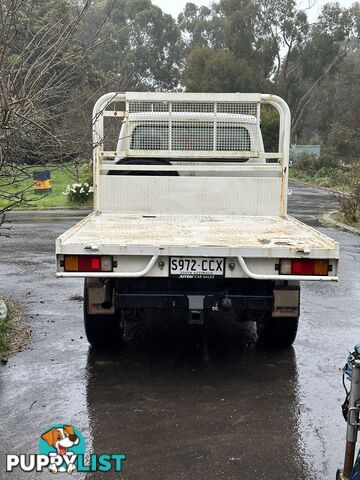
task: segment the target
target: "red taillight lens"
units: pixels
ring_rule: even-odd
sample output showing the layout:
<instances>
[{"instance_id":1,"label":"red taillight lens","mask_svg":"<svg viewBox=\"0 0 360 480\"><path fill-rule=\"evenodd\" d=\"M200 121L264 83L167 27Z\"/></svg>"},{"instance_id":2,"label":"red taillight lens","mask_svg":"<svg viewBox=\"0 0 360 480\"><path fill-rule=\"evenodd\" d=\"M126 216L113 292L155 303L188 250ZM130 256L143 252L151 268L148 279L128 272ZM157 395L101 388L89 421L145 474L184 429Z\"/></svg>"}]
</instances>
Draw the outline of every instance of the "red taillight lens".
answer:
<instances>
[{"instance_id":1,"label":"red taillight lens","mask_svg":"<svg viewBox=\"0 0 360 480\"><path fill-rule=\"evenodd\" d=\"M66 255L64 259L64 270L70 272L109 272L113 270L113 262L111 256L102 256L84 255L72 256Z\"/></svg>"},{"instance_id":2,"label":"red taillight lens","mask_svg":"<svg viewBox=\"0 0 360 480\"><path fill-rule=\"evenodd\" d=\"M291 274L296 275L314 275L315 273L315 264L314 260L292 260L291 270Z\"/></svg>"},{"instance_id":3,"label":"red taillight lens","mask_svg":"<svg viewBox=\"0 0 360 480\"><path fill-rule=\"evenodd\" d=\"M89 256L85 255L87 256L78 256L78 271L88 272L95 271L101 271L101 266L100 257Z\"/></svg>"},{"instance_id":4,"label":"red taillight lens","mask_svg":"<svg viewBox=\"0 0 360 480\"><path fill-rule=\"evenodd\" d=\"M329 260L305 259L281 259L280 262L280 274L287 275L302 275L327 276L329 271Z\"/></svg>"}]
</instances>

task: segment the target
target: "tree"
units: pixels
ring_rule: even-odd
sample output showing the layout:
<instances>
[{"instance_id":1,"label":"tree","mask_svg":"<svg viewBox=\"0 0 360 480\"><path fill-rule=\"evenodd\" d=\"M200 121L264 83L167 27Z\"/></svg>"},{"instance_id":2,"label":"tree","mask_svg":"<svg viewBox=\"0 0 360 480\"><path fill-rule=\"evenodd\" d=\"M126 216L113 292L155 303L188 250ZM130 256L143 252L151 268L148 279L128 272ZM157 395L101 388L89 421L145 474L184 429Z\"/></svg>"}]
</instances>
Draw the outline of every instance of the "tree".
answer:
<instances>
[{"instance_id":1,"label":"tree","mask_svg":"<svg viewBox=\"0 0 360 480\"><path fill-rule=\"evenodd\" d=\"M188 55L186 64L201 58L198 52L194 57L191 50L202 48L215 50L217 59L224 56L235 61L240 69L236 72L241 78L245 67L245 77L251 78L253 83L249 85L250 91L272 84L277 84L281 71L285 76L288 68L282 63L281 52L288 43L288 52L292 52L295 46L301 43L306 30L306 15L301 11L297 11L295 0L259 0L255 2L251 0L222 0L218 3L213 3L211 9L188 3L179 18L179 24L183 33ZM196 81L196 77L190 82L189 69L185 69L183 78L186 88L193 87ZM223 89L228 88L228 83L224 82ZM191 70L197 73L197 69L192 66ZM208 81L214 83L213 78Z\"/></svg>"},{"instance_id":2,"label":"tree","mask_svg":"<svg viewBox=\"0 0 360 480\"><path fill-rule=\"evenodd\" d=\"M341 129L341 125L351 127L356 124L356 117L359 111L360 101L360 52L358 48L351 48L347 55L338 65L336 69L323 80L312 100L309 104L301 123L301 136L298 137L300 141L313 138L315 142L332 142L334 137ZM331 127L335 123L339 126L335 129ZM341 134L338 139L341 140Z\"/></svg>"},{"instance_id":3,"label":"tree","mask_svg":"<svg viewBox=\"0 0 360 480\"><path fill-rule=\"evenodd\" d=\"M255 91L266 84L273 62L272 57L259 39L255 37L253 25L255 21L254 3L250 0L223 0L219 3L212 5L211 9L204 7L197 7L193 4L187 4L183 13L179 15L179 24L183 32L187 55L183 77L183 82L185 87L194 91L204 90L215 91Z\"/></svg>"},{"instance_id":4,"label":"tree","mask_svg":"<svg viewBox=\"0 0 360 480\"><path fill-rule=\"evenodd\" d=\"M97 69L112 77L112 84L116 76L120 75L123 88L138 90L164 90L176 88L179 84L182 53L182 43L180 30L172 16L162 12L160 8L152 4L150 0L108 0L97 5L97 19L93 17L88 19L92 24L89 30L98 28L100 21L104 14L109 15L109 22L104 30L110 40L101 48L97 49L92 58Z\"/></svg>"},{"instance_id":5,"label":"tree","mask_svg":"<svg viewBox=\"0 0 360 480\"><path fill-rule=\"evenodd\" d=\"M217 13L217 5L213 4L211 9L205 6L198 7L192 3L187 3L183 12L178 15L178 23L184 37L184 42L188 53L194 48L211 48L216 49L223 48L224 44L224 38L222 24L222 19Z\"/></svg>"},{"instance_id":6,"label":"tree","mask_svg":"<svg viewBox=\"0 0 360 480\"><path fill-rule=\"evenodd\" d=\"M172 17L165 14L148 0L24 0L3 0L0 5L0 214L27 201L29 189L20 187L29 174L26 164L73 161L80 155L91 159L91 110L96 98L105 91L133 89L169 89L178 87L183 47L179 28Z\"/></svg>"},{"instance_id":7,"label":"tree","mask_svg":"<svg viewBox=\"0 0 360 480\"><path fill-rule=\"evenodd\" d=\"M305 11L298 8L295 0L221 0L210 8L198 7L193 4L187 4L179 19L187 49L187 55L183 77L184 87L195 91L202 90L236 91L244 88L248 91L263 89L279 94L287 100L292 110L292 129L294 137L301 137L308 121L307 115L316 99L329 78L333 79L342 63L357 41L360 22L360 7L358 3L349 9L341 8L337 3L325 5L317 22L310 24Z\"/></svg>"},{"instance_id":8,"label":"tree","mask_svg":"<svg viewBox=\"0 0 360 480\"><path fill-rule=\"evenodd\" d=\"M313 99L318 93L320 88L329 76L333 78L342 62L351 49L352 42L356 39L357 32L354 28L354 18L350 9L339 8L339 4L326 4L317 22L310 27L308 35L302 46L297 48L295 58L290 64L290 70L286 77L287 90L290 103L293 107L293 131L299 134L302 127L301 123Z\"/></svg>"},{"instance_id":9,"label":"tree","mask_svg":"<svg viewBox=\"0 0 360 480\"><path fill-rule=\"evenodd\" d=\"M191 52L187 60L183 76L183 80L188 90L195 92L199 91L220 92L245 92L257 91L260 87L261 83L261 79L257 78L252 70L244 59L235 57L229 50L214 50L207 48L195 48Z\"/></svg>"},{"instance_id":10,"label":"tree","mask_svg":"<svg viewBox=\"0 0 360 480\"><path fill-rule=\"evenodd\" d=\"M91 0L87 0L80 6L68 0L4 0L0 6L0 159L1 213L26 202L29 188L20 186L30 173L25 163L40 163L47 161L66 161L74 157L84 150L86 143L91 152L90 141L91 124L79 126L70 132L64 118L71 115L70 92L78 91L77 106L86 106L91 99L88 86L96 87L96 79L90 75L93 71L88 56L100 41L98 36L90 40L86 44L80 41L78 33L91 6ZM82 87L87 90L80 95L79 91Z\"/></svg>"}]
</instances>

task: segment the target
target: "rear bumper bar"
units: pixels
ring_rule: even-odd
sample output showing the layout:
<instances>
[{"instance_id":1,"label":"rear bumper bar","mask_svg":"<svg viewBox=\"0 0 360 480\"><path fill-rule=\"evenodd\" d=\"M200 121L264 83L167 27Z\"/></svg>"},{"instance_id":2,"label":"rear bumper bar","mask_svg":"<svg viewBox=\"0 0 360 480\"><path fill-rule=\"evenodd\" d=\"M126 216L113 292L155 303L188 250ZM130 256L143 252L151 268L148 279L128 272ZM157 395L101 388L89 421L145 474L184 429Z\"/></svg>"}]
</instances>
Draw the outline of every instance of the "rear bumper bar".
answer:
<instances>
[{"instance_id":1,"label":"rear bumper bar","mask_svg":"<svg viewBox=\"0 0 360 480\"><path fill-rule=\"evenodd\" d=\"M191 295L171 293L147 294L129 294L117 293L115 301L116 303L116 309L133 309L138 308L183 309L187 310L192 309L214 311L220 311L234 309L260 311L271 311L273 306L273 299L272 295L230 295L226 296L222 295Z\"/></svg>"},{"instance_id":2,"label":"rear bumper bar","mask_svg":"<svg viewBox=\"0 0 360 480\"><path fill-rule=\"evenodd\" d=\"M263 274L252 272L249 268L245 260L242 256L237 256L236 259L243 273L249 278L256 280L285 281L324 281L331 282L338 281L337 275L320 276L312 275L285 275L266 273ZM139 278L144 277L151 272L159 258L159 255L153 255L148 262L145 267L138 271L131 271L101 272L72 272L58 271L56 276L63 277L69 277L110 278Z\"/></svg>"}]
</instances>

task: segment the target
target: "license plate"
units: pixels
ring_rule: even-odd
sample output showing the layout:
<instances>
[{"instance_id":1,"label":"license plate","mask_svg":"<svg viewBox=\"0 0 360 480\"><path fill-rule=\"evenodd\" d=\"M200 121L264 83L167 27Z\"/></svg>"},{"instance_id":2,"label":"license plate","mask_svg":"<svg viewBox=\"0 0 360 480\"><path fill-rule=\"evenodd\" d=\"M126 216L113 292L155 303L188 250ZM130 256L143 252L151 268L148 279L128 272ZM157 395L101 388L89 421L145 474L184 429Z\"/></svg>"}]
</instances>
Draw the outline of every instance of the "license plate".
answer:
<instances>
[{"instance_id":1,"label":"license plate","mask_svg":"<svg viewBox=\"0 0 360 480\"><path fill-rule=\"evenodd\" d=\"M216 257L170 257L170 276L181 278L211 278L224 276L225 270L225 259Z\"/></svg>"}]
</instances>

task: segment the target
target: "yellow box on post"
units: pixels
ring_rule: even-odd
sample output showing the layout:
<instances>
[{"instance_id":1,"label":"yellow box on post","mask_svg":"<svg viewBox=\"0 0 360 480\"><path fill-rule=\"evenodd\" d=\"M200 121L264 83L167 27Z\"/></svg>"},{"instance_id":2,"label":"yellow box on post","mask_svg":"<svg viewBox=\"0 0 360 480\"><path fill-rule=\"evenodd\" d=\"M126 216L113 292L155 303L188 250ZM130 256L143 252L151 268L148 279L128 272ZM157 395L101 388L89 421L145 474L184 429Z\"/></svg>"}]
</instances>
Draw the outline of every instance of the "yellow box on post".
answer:
<instances>
[{"instance_id":1,"label":"yellow box on post","mask_svg":"<svg viewBox=\"0 0 360 480\"><path fill-rule=\"evenodd\" d=\"M51 173L50 171L44 171L40 172L33 172L34 186L34 193L40 194L44 194L51 193L52 190Z\"/></svg>"}]
</instances>

